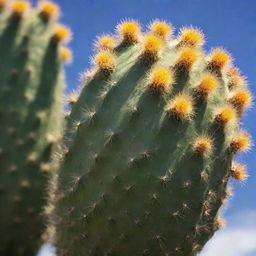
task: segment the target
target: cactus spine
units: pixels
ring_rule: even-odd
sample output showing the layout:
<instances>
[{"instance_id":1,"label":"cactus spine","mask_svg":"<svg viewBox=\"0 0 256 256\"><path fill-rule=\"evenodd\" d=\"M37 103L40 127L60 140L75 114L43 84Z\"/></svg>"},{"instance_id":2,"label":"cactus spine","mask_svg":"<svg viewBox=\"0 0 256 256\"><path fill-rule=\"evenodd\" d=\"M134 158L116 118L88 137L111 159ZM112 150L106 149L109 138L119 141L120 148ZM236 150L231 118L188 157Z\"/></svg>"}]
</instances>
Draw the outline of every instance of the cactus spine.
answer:
<instances>
[{"instance_id":1,"label":"cactus spine","mask_svg":"<svg viewBox=\"0 0 256 256\"><path fill-rule=\"evenodd\" d=\"M94 59L95 68L88 74L82 91L77 102L72 97L72 110L69 118L57 180L54 185L55 197L51 199L51 208L55 206L51 216L51 222L55 229L55 242L60 256L119 255L125 256L136 255L195 255L221 226L222 222L219 211L223 203L230 193L227 186L230 175L239 180L246 178L244 166L236 163L232 164L234 154L248 149L250 145L249 135L240 131L239 120L243 110L250 103L250 94L238 70L232 67L230 55L217 47L208 56L201 48L205 39L201 32L193 28L182 29L179 37L175 39L171 37L172 26L159 20L151 24L149 33L142 34L138 22L128 21L118 25L121 40L113 48L113 40L105 37L99 39L99 50Z\"/></svg>"},{"instance_id":2,"label":"cactus spine","mask_svg":"<svg viewBox=\"0 0 256 256\"><path fill-rule=\"evenodd\" d=\"M58 7L49 1L40 2L38 8L32 9L27 1L15 1L9 2L1 0L0 5L0 54L1 58L0 69L0 121L1 125L0 142L0 164L1 168L0 177L0 254L9 256L16 255L35 255L44 227L44 221L41 213L46 197L45 189L50 169L50 156L55 143L59 138L61 130L61 122L62 94L64 87L64 76L61 64L71 56L67 49L60 47L62 41L68 39L69 34L68 30L62 27L56 27L56 20L58 12Z\"/></svg>"}]
</instances>

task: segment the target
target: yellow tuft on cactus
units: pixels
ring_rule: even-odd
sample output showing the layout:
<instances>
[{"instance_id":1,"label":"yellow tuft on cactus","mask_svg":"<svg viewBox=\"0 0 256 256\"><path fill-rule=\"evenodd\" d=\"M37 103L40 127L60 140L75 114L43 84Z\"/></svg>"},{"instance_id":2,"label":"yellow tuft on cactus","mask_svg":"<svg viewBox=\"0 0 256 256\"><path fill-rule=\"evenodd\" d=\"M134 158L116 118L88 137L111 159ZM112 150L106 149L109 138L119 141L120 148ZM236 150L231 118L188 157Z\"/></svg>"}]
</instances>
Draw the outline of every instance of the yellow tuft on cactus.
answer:
<instances>
[{"instance_id":1,"label":"yellow tuft on cactus","mask_svg":"<svg viewBox=\"0 0 256 256\"><path fill-rule=\"evenodd\" d=\"M13 13L20 16L27 11L30 7L30 3L26 1L15 1L11 3L11 9Z\"/></svg>"},{"instance_id":2,"label":"yellow tuft on cactus","mask_svg":"<svg viewBox=\"0 0 256 256\"><path fill-rule=\"evenodd\" d=\"M154 22L150 24L150 29L153 34L162 38L165 39L171 34L172 30L172 26L166 22L157 20L155 21Z\"/></svg>"},{"instance_id":3,"label":"yellow tuft on cactus","mask_svg":"<svg viewBox=\"0 0 256 256\"><path fill-rule=\"evenodd\" d=\"M100 71L109 72L113 71L114 67L115 67L115 63L116 59L114 55L111 52L107 51L101 51L95 56L94 61L96 65L97 65L100 70Z\"/></svg>"},{"instance_id":4,"label":"yellow tuft on cactus","mask_svg":"<svg viewBox=\"0 0 256 256\"><path fill-rule=\"evenodd\" d=\"M96 43L97 48L106 49L113 49L115 46L115 41L113 37L106 35L99 37Z\"/></svg>"},{"instance_id":5,"label":"yellow tuft on cactus","mask_svg":"<svg viewBox=\"0 0 256 256\"><path fill-rule=\"evenodd\" d=\"M163 43L163 42L159 37L152 35L146 35L144 39L143 46L143 51L141 55L142 60L147 63L151 63L157 60L159 56L159 51L161 50Z\"/></svg>"},{"instance_id":6,"label":"yellow tuft on cactus","mask_svg":"<svg viewBox=\"0 0 256 256\"><path fill-rule=\"evenodd\" d=\"M129 21L127 21L123 22L117 26L117 29L120 35L122 36L123 42L128 43L134 43L138 42L140 33L141 26L140 25L137 21L131 20Z\"/></svg>"},{"instance_id":7,"label":"yellow tuft on cactus","mask_svg":"<svg viewBox=\"0 0 256 256\"><path fill-rule=\"evenodd\" d=\"M179 43L180 45L195 46L199 46L203 45L204 41L204 36L202 32L196 29L192 28L185 28L181 30L180 35L180 39L179 37L180 42Z\"/></svg>"},{"instance_id":8,"label":"yellow tuft on cactus","mask_svg":"<svg viewBox=\"0 0 256 256\"><path fill-rule=\"evenodd\" d=\"M241 89L237 91L236 91L234 95L229 99L229 101L237 110L241 111L245 108L250 106L251 102L251 94L249 90L245 89Z\"/></svg>"},{"instance_id":9,"label":"yellow tuft on cactus","mask_svg":"<svg viewBox=\"0 0 256 256\"><path fill-rule=\"evenodd\" d=\"M64 113L63 114L65 119L68 119L70 116L71 111L64 111Z\"/></svg>"},{"instance_id":10,"label":"yellow tuft on cactus","mask_svg":"<svg viewBox=\"0 0 256 256\"><path fill-rule=\"evenodd\" d=\"M233 138L230 144L230 151L235 154L235 153L240 152L244 152L249 150L251 146L251 140L249 134L245 132L241 132Z\"/></svg>"},{"instance_id":11,"label":"yellow tuft on cactus","mask_svg":"<svg viewBox=\"0 0 256 256\"><path fill-rule=\"evenodd\" d=\"M183 49L182 49L178 58L176 62L177 67L181 68L187 71L189 71L198 58L198 54L197 50L196 50L192 48L185 48Z\"/></svg>"},{"instance_id":12,"label":"yellow tuft on cactus","mask_svg":"<svg viewBox=\"0 0 256 256\"><path fill-rule=\"evenodd\" d=\"M224 127L227 123L231 121L236 119L236 112L234 108L230 106L227 106L223 107L215 117L215 121L220 125Z\"/></svg>"},{"instance_id":13,"label":"yellow tuft on cactus","mask_svg":"<svg viewBox=\"0 0 256 256\"><path fill-rule=\"evenodd\" d=\"M48 19L52 18L56 18L59 14L59 7L55 4L52 2L48 1L44 1L39 3L39 8L38 6L39 11L42 15Z\"/></svg>"},{"instance_id":14,"label":"yellow tuft on cactus","mask_svg":"<svg viewBox=\"0 0 256 256\"><path fill-rule=\"evenodd\" d=\"M227 71L227 75L229 76L240 75L240 71L237 67L233 67L231 68Z\"/></svg>"},{"instance_id":15,"label":"yellow tuft on cactus","mask_svg":"<svg viewBox=\"0 0 256 256\"><path fill-rule=\"evenodd\" d=\"M47 173L50 172L51 168L50 164L48 163L41 163L39 167L40 169L43 173Z\"/></svg>"},{"instance_id":16,"label":"yellow tuft on cactus","mask_svg":"<svg viewBox=\"0 0 256 256\"><path fill-rule=\"evenodd\" d=\"M234 68L234 67L229 70L228 70L227 74L228 78L228 85L230 89L237 88L245 87L247 83L246 82L245 78L243 76L242 77L238 68Z\"/></svg>"},{"instance_id":17,"label":"yellow tuft on cactus","mask_svg":"<svg viewBox=\"0 0 256 256\"><path fill-rule=\"evenodd\" d=\"M153 55L157 55L162 46L162 41L158 37L150 35L147 35L144 39L143 46L144 44L144 52L148 52L152 54Z\"/></svg>"},{"instance_id":18,"label":"yellow tuft on cactus","mask_svg":"<svg viewBox=\"0 0 256 256\"><path fill-rule=\"evenodd\" d=\"M73 91L67 98L67 100L66 100L68 104L72 106L73 105L77 102L79 95L77 91Z\"/></svg>"},{"instance_id":19,"label":"yellow tuft on cactus","mask_svg":"<svg viewBox=\"0 0 256 256\"><path fill-rule=\"evenodd\" d=\"M72 62L73 56L72 57L72 52L69 48L63 47L61 47L60 52L60 54L61 58L64 63L68 63Z\"/></svg>"},{"instance_id":20,"label":"yellow tuft on cactus","mask_svg":"<svg viewBox=\"0 0 256 256\"><path fill-rule=\"evenodd\" d=\"M246 85L246 81L245 78L239 75L235 75L231 77L230 77L228 85L230 89L237 87L239 88L240 87L244 87Z\"/></svg>"},{"instance_id":21,"label":"yellow tuft on cactus","mask_svg":"<svg viewBox=\"0 0 256 256\"><path fill-rule=\"evenodd\" d=\"M235 179L239 181L243 181L243 180L247 179L248 176L245 165L241 164L242 163L233 162L231 167L230 170L230 175Z\"/></svg>"},{"instance_id":22,"label":"yellow tuft on cactus","mask_svg":"<svg viewBox=\"0 0 256 256\"><path fill-rule=\"evenodd\" d=\"M209 64L210 66L215 67L221 69L225 68L231 61L231 56L226 52L225 51L218 48L215 48L211 54Z\"/></svg>"},{"instance_id":23,"label":"yellow tuft on cactus","mask_svg":"<svg viewBox=\"0 0 256 256\"><path fill-rule=\"evenodd\" d=\"M185 94L179 94L169 103L167 107L167 111L172 115L181 120L188 120L193 114L193 104L192 100L190 96Z\"/></svg>"},{"instance_id":24,"label":"yellow tuft on cactus","mask_svg":"<svg viewBox=\"0 0 256 256\"><path fill-rule=\"evenodd\" d=\"M206 136L203 136L196 139L193 145L193 152L201 156L208 156L211 152L213 147L213 143L211 138Z\"/></svg>"},{"instance_id":25,"label":"yellow tuft on cactus","mask_svg":"<svg viewBox=\"0 0 256 256\"><path fill-rule=\"evenodd\" d=\"M159 68L155 68L149 75L149 81L148 86L154 90L163 92L167 92L172 84L174 83L174 76L173 72L169 69L164 67L157 67Z\"/></svg>"},{"instance_id":26,"label":"yellow tuft on cactus","mask_svg":"<svg viewBox=\"0 0 256 256\"><path fill-rule=\"evenodd\" d=\"M66 27L62 25L57 25L54 29L53 35L53 39L57 42L69 42L71 39L71 31Z\"/></svg>"},{"instance_id":27,"label":"yellow tuft on cactus","mask_svg":"<svg viewBox=\"0 0 256 256\"><path fill-rule=\"evenodd\" d=\"M201 81L199 85L195 88L197 92L203 96L203 97L207 97L207 96L215 91L218 87L219 86L218 82L214 76L208 75L209 76L205 76Z\"/></svg>"},{"instance_id":28,"label":"yellow tuft on cactus","mask_svg":"<svg viewBox=\"0 0 256 256\"><path fill-rule=\"evenodd\" d=\"M246 81L244 77L242 75L241 77L240 70L237 68L233 67L229 69L227 73L228 78L229 82L228 80L228 85L230 89L236 88L243 87L246 85Z\"/></svg>"}]
</instances>

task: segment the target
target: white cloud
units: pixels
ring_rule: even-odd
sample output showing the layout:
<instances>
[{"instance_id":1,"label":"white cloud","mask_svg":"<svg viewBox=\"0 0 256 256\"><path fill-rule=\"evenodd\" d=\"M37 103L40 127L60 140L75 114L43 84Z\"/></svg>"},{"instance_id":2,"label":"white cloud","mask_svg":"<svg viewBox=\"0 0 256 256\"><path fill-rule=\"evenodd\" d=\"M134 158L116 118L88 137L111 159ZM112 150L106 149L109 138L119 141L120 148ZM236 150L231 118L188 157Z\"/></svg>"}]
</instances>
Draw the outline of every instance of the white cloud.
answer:
<instances>
[{"instance_id":1,"label":"white cloud","mask_svg":"<svg viewBox=\"0 0 256 256\"><path fill-rule=\"evenodd\" d=\"M201 256L214 256L218 255L235 256L256 256L256 211L245 211L237 214L230 218L229 219L226 227L222 230L217 232L214 236L207 244L200 255Z\"/></svg>"},{"instance_id":2,"label":"white cloud","mask_svg":"<svg viewBox=\"0 0 256 256\"><path fill-rule=\"evenodd\" d=\"M207 244L203 250L200 254L200 256L223 256L221 255L230 256L256 256L256 211L244 211L239 213L238 213L228 219L226 228L217 232L211 240ZM51 245L47 244L42 247L38 255L39 256L55 256L55 249Z\"/></svg>"},{"instance_id":3,"label":"white cloud","mask_svg":"<svg viewBox=\"0 0 256 256\"><path fill-rule=\"evenodd\" d=\"M49 244L44 244L46 245L43 245L37 256L53 256L57 255L55 253L55 248Z\"/></svg>"}]
</instances>

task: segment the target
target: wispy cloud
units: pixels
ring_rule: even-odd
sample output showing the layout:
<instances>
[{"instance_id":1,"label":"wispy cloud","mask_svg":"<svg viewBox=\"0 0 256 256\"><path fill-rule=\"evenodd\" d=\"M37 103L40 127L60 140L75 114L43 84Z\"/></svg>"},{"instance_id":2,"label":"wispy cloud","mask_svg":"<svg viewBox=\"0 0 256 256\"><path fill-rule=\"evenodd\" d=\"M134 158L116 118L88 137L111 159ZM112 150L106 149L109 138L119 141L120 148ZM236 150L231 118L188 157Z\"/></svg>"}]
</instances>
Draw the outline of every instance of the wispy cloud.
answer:
<instances>
[{"instance_id":1,"label":"wispy cloud","mask_svg":"<svg viewBox=\"0 0 256 256\"><path fill-rule=\"evenodd\" d=\"M227 227L217 232L213 238L209 241L200 255L201 256L214 256L218 255L233 256L256 256L256 211L245 211L238 213L228 219ZM38 255L39 256L55 256L55 249L51 245L47 244L42 247L42 248Z\"/></svg>"},{"instance_id":2,"label":"wispy cloud","mask_svg":"<svg viewBox=\"0 0 256 256\"><path fill-rule=\"evenodd\" d=\"M200 255L201 256L214 256L218 255L235 256L256 256L256 211L244 211L235 215L229 219L226 227L222 230L217 232L213 238L209 241Z\"/></svg>"}]
</instances>

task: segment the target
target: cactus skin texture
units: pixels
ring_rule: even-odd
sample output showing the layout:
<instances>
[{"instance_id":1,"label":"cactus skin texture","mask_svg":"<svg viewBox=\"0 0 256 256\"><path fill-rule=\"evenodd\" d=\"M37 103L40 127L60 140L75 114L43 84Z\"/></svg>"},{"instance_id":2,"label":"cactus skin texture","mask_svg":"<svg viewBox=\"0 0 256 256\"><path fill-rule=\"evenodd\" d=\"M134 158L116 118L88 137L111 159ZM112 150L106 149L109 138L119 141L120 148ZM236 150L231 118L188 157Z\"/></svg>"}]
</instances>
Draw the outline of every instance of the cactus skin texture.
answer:
<instances>
[{"instance_id":1,"label":"cactus skin texture","mask_svg":"<svg viewBox=\"0 0 256 256\"><path fill-rule=\"evenodd\" d=\"M61 54L60 41L56 41L55 16L54 8L50 14L45 8L46 2L37 8L32 9L26 1L13 1L9 6L6 1L1 1L0 26L0 54L1 58L0 69L1 74L0 79L0 150L1 154L0 165L0 255L16 256L21 255L34 255L38 249L44 226L43 217L41 213L46 197L46 186L48 182L50 167L50 156L55 143L59 139L62 126L61 118L63 90L65 85ZM54 4L47 2L48 5L57 8Z\"/></svg>"},{"instance_id":2,"label":"cactus skin texture","mask_svg":"<svg viewBox=\"0 0 256 256\"><path fill-rule=\"evenodd\" d=\"M196 255L204 245L223 224L220 214L220 208L230 194L228 187L228 180L231 175L241 180L245 177L243 168L236 164L231 169L232 159L236 152L247 150L250 144L248 134L243 142L235 144L239 131L239 122L241 111L230 101L238 87L242 90L245 85L238 71L232 67L229 55L220 49L215 49L210 55L206 55L201 48L203 37L199 31L186 32L182 29L182 35L176 39L171 38L165 23L152 26L155 31L150 31L145 35L139 32L139 24L128 21L117 27L121 38L114 49L101 48L102 42L98 42L99 50L94 59L95 68L88 72L80 95L77 101L71 95L72 110L69 118L59 171L53 189L56 195L50 199L49 211L55 207L51 214L50 223L55 229L54 242L61 256L115 255L119 256L142 255L164 256L171 255ZM232 150L231 144L237 145L238 150Z\"/></svg>"}]
</instances>

